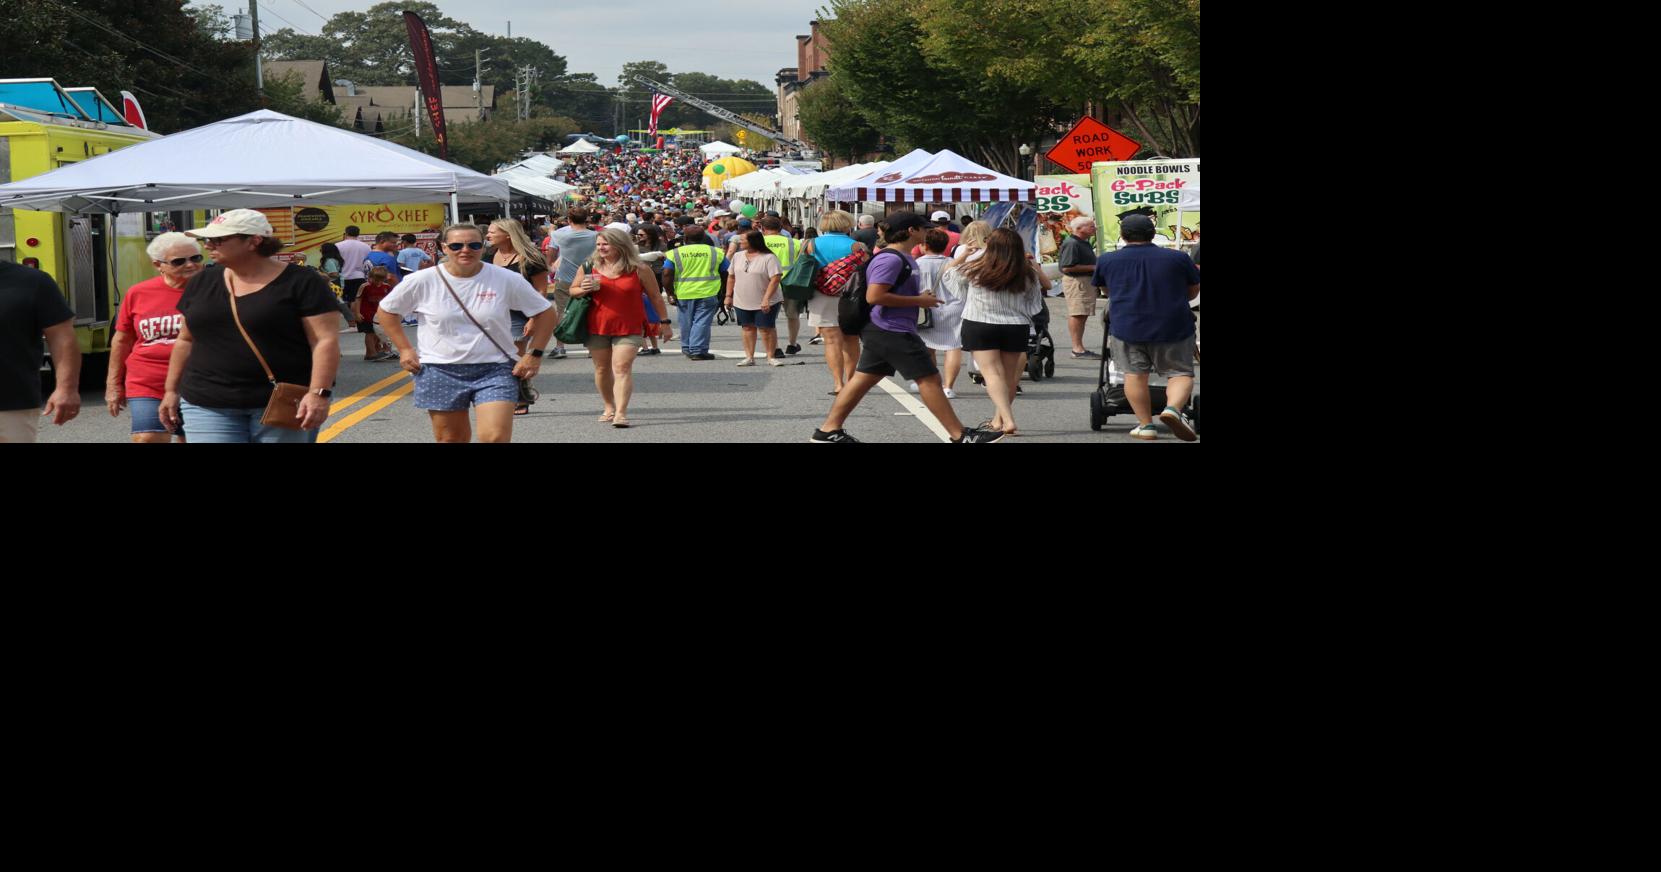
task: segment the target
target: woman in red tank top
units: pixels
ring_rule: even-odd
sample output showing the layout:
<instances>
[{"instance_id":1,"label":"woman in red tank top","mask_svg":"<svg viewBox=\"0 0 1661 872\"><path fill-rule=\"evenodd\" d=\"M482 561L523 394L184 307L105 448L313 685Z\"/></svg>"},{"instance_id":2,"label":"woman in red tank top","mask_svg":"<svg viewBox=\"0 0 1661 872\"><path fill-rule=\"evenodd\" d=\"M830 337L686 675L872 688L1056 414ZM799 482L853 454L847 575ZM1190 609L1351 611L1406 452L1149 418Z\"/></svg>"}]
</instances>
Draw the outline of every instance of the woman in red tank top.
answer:
<instances>
[{"instance_id":1,"label":"woman in red tank top","mask_svg":"<svg viewBox=\"0 0 1661 872\"><path fill-rule=\"evenodd\" d=\"M644 343L643 326L646 318L642 292L656 309L661 321L668 318L667 303L650 269L641 260L637 249L627 233L609 228L599 232L593 260L580 270L571 288L571 297L592 297L588 323L590 337L587 343L595 371L595 384L606 410L599 420L622 430L631 426L627 413L633 389L632 365Z\"/></svg>"}]
</instances>

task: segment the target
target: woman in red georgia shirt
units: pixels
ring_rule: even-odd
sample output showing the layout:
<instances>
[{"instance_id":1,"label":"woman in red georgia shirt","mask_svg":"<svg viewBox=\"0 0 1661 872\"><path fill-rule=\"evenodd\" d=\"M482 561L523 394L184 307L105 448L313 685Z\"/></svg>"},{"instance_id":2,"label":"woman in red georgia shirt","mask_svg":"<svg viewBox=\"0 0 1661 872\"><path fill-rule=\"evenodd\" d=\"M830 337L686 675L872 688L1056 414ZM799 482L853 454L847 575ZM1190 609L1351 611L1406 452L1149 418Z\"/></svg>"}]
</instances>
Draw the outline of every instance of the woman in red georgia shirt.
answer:
<instances>
[{"instance_id":1,"label":"woman in red georgia shirt","mask_svg":"<svg viewBox=\"0 0 1661 872\"><path fill-rule=\"evenodd\" d=\"M165 444L174 438L161 423L158 415L173 347L179 335L183 317L176 307L187 282L203 270L203 256L199 244L186 234L174 232L158 236L146 249L159 276L130 287L121 301L107 377L106 403L113 418L129 407L132 413L132 442ZM176 439L180 443L187 441L182 429Z\"/></svg>"},{"instance_id":2,"label":"woman in red georgia shirt","mask_svg":"<svg viewBox=\"0 0 1661 872\"><path fill-rule=\"evenodd\" d=\"M593 259L580 270L571 288L572 298L593 296L588 321L590 337L587 343L595 371L595 383L606 410L599 420L621 430L630 427L627 412L633 389L632 365L644 342L645 300L649 299L663 322L668 320L667 303L651 270L641 259L637 248L628 234L612 227L599 232Z\"/></svg>"}]
</instances>

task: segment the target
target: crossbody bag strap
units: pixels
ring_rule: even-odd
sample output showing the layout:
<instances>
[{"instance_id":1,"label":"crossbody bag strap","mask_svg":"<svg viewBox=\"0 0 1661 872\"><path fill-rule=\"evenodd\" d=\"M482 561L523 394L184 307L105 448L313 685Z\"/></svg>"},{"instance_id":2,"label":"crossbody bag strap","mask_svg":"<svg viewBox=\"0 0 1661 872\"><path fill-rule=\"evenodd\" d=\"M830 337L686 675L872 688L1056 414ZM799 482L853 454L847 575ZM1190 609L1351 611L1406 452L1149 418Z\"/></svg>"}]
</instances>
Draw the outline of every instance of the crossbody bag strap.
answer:
<instances>
[{"instance_id":1,"label":"crossbody bag strap","mask_svg":"<svg viewBox=\"0 0 1661 872\"><path fill-rule=\"evenodd\" d=\"M227 269L224 274L224 278L228 291L234 320L245 341L253 352L266 374L270 383L276 385L277 381L273 372L240 321L232 279L231 272Z\"/></svg>"},{"instance_id":2,"label":"crossbody bag strap","mask_svg":"<svg viewBox=\"0 0 1661 872\"><path fill-rule=\"evenodd\" d=\"M441 280L452 297L462 309L464 313L469 319L480 331L499 351L509 358L509 363L516 363L519 359L505 350L491 335L486 328L477 321L448 281L445 270L441 264L437 270Z\"/></svg>"}]
</instances>

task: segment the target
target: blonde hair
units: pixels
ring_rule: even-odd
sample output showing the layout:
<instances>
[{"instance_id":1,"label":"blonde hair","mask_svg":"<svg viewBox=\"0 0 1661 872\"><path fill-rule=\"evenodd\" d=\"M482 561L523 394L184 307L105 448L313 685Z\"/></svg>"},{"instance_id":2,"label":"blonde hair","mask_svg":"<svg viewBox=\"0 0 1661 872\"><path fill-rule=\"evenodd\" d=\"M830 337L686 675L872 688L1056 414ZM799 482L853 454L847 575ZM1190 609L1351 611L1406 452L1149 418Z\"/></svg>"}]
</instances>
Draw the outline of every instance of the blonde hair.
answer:
<instances>
[{"instance_id":1,"label":"blonde hair","mask_svg":"<svg viewBox=\"0 0 1661 872\"><path fill-rule=\"evenodd\" d=\"M521 259L517 267L522 274L527 273L528 269L533 267L545 271L547 267L546 261L539 249L529 238L520 222L513 219L499 219L491 222L490 227L505 232L510 238L510 244Z\"/></svg>"},{"instance_id":2,"label":"blonde hair","mask_svg":"<svg viewBox=\"0 0 1661 872\"><path fill-rule=\"evenodd\" d=\"M646 267L630 234L609 227L599 231L599 237L607 242L616 253L625 274L631 274ZM597 251L592 262L597 266L600 262Z\"/></svg>"},{"instance_id":3,"label":"blonde hair","mask_svg":"<svg viewBox=\"0 0 1661 872\"><path fill-rule=\"evenodd\" d=\"M992 225L985 221L977 221L964 231L960 239L960 247L976 250L985 248L995 229Z\"/></svg>"},{"instance_id":4,"label":"blonde hair","mask_svg":"<svg viewBox=\"0 0 1661 872\"><path fill-rule=\"evenodd\" d=\"M385 266L377 266L372 269L369 274L369 278L379 283L383 280L390 278L390 272Z\"/></svg>"},{"instance_id":5,"label":"blonde hair","mask_svg":"<svg viewBox=\"0 0 1661 872\"><path fill-rule=\"evenodd\" d=\"M847 233L853 229L854 225L853 217L849 213L838 210L834 210L825 214L819 221L818 229L824 233Z\"/></svg>"}]
</instances>

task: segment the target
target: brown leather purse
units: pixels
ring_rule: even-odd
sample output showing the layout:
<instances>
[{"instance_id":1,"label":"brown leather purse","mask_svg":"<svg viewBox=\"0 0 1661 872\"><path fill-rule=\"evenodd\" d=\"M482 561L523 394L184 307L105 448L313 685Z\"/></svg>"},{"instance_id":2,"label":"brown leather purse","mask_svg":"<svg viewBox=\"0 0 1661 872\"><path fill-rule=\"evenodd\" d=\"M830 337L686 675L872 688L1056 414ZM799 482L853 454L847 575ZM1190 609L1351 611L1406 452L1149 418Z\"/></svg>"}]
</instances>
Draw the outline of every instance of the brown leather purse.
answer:
<instances>
[{"instance_id":1,"label":"brown leather purse","mask_svg":"<svg viewBox=\"0 0 1661 872\"><path fill-rule=\"evenodd\" d=\"M293 430L303 430L299 408L301 402L310 391L307 386L279 382L240 321L231 275L228 270L224 274L234 319L242 335L264 370L273 390L262 420L262 425Z\"/></svg>"}]
</instances>

